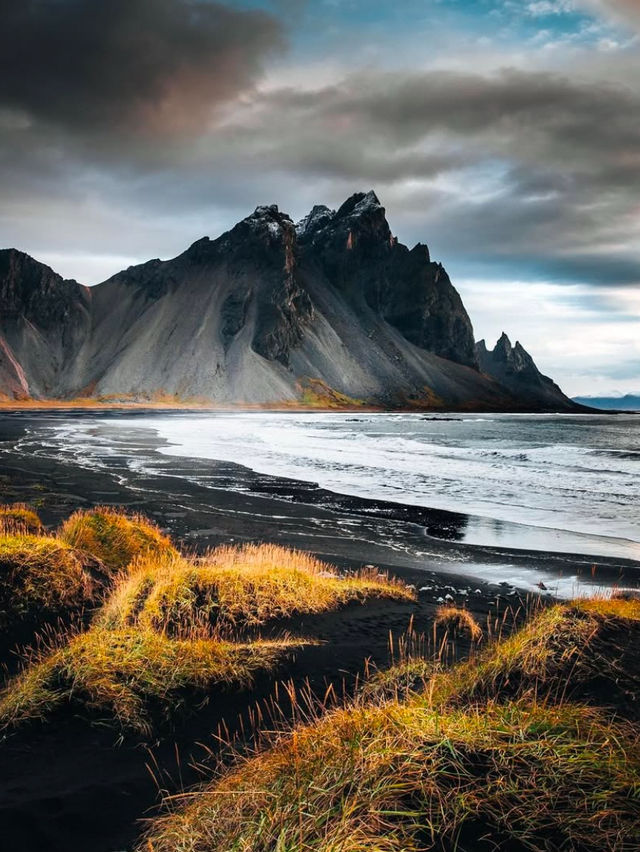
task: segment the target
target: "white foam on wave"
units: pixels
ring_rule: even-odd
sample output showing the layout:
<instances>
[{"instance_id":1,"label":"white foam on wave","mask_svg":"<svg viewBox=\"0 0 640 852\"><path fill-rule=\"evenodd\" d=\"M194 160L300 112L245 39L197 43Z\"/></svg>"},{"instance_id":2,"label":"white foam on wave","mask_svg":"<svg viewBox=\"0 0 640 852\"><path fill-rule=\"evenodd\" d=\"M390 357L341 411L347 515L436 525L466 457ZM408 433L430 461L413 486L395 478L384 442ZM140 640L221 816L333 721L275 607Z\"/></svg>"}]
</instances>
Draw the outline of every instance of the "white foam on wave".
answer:
<instances>
[{"instance_id":1,"label":"white foam on wave","mask_svg":"<svg viewBox=\"0 0 640 852\"><path fill-rule=\"evenodd\" d=\"M622 421L604 417L492 416L440 419L419 414L377 414L241 412L125 418L107 421L111 427L152 428L168 443L160 450L169 455L221 460L241 464L261 473L318 483L322 487L339 493L466 513L488 519L549 529L550 540L555 529L594 539L601 536L601 550L577 546L575 552L598 552L640 558L640 530L636 509L640 496L640 458L633 455L640 442L640 419ZM81 426L65 424L69 443L77 445Z\"/></svg>"}]
</instances>

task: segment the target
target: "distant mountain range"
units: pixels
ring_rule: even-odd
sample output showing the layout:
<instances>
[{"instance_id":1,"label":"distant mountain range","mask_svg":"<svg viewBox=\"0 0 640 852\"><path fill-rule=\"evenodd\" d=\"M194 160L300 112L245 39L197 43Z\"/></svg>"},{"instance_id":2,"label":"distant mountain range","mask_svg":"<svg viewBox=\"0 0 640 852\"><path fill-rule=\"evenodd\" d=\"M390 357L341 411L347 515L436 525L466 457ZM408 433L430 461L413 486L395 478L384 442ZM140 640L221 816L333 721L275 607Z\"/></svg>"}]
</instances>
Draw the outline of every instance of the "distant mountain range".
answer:
<instances>
[{"instance_id":1,"label":"distant mountain range","mask_svg":"<svg viewBox=\"0 0 640 852\"><path fill-rule=\"evenodd\" d=\"M475 341L470 319L442 264L431 261L427 245L418 244L410 250L393 236L378 198L373 192L354 194L336 211L318 205L297 225L274 205L259 208L218 239L201 238L177 258L134 266L91 288L63 279L46 266L14 248L0 251L0 394L9 399L86 397L131 400L209 401L215 404L348 406L362 404L386 408L565 411L578 408L552 380L542 375L519 342L513 348L505 333L492 351Z\"/></svg>"},{"instance_id":2,"label":"distant mountain range","mask_svg":"<svg viewBox=\"0 0 640 852\"><path fill-rule=\"evenodd\" d=\"M627 394L622 396L608 397L587 396L581 397L574 397L573 400L578 404L604 410L633 411L640 411L640 394Z\"/></svg>"}]
</instances>

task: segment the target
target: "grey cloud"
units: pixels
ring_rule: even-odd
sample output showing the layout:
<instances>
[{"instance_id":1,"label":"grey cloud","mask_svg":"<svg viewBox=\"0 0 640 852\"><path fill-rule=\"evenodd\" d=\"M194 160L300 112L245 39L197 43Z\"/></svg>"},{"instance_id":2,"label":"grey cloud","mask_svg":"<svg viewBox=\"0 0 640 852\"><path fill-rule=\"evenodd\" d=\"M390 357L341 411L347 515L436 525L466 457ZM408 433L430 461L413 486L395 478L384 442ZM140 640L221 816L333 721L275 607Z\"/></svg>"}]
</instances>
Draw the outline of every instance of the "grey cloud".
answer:
<instances>
[{"instance_id":1,"label":"grey cloud","mask_svg":"<svg viewBox=\"0 0 640 852\"><path fill-rule=\"evenodd\" d=\"M206 0L7 0L0 0L0 105L26 115L27 119L79 133L90 130L109 135L115 131L180 133L206 124L211 108L233 96L253 82L265 55L283 44L282 28L276 18L261 11L242 11Z\"/></svg>"},{"instance_id":2,"label":"grey cloud","mask_svg":"<svg viewBox=\"0 0 640 852\"><path fill-rule=\"evenodd\" d=\"M389 209L391 224L405 241L427 240L452 270L475 268L511 276L590 282L596 285L637 283L640 279L636 209L640 178L640 94L627 86L544 73L508 70L489 76L448 72L381 72L372 70L308 92L292 86L275 90L256 89L229 103L216 124L140 149L131 140L102 149L90 144L73 148L67 128L51 132L43 146L38 131L17 121L3 136L11 149L3 159L12 167L4 176L5 198L17 200L45 193L95 197L134 219L147 213L168 223L172 215L178 231L194 228L189 237L199 236L204 221L213 235L259 203L277 202L297 216L314 202L339 203L353 190L375 186ZM6 201L0 222L16 220ZM115 230L100 235L101 246L118 237ZM129 246L139 224L126 234Z\"/></svg>"},{"instance_id":3,"label":"grey cloud","mask_svg":"<svg viewBox=\"0 0 640 852\"><path fill-rule=\"evenodd\" d=\"M209 142L212 159L250 174L255 169L285 172L328 183L331 203L339 202L341 193L363 185L375 185L387 201L393 224L403 222L402 236L430 240L441 256L498 267L513 276L515 262L522 274L603 285L640 282L640 256L637 251L638 226L634 214L640 182L640 96L629 87L541 73L509 70L490 76L445 72L355 74L334 85L310 91L287 88L250 98ZM488 189L477 194L475 184L481 171L487 174Z\"/></svg>"}]
</instances>

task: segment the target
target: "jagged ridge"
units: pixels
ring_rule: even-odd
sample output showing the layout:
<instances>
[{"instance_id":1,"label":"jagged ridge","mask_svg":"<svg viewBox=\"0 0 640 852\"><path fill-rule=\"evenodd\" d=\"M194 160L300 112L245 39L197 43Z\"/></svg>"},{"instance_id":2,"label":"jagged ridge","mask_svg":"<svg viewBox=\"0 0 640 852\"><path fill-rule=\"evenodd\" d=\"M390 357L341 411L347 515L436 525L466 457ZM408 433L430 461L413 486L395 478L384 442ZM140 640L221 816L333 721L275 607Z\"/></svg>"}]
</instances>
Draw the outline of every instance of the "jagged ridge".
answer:
<instances>
[{"instance_id":1,"label":"jagged ridge","mask_svg":"<svg viewBox=\"0 0 640 852\"><path fill-rule=\"evenodd\" d=\"M260 207L218 239L201 238L177 258L164 262L157 259L125 270L91 289L63 279L47 267L14 250L0 252L0 391L10 397L132 396L146 398L158 393L186 400L197 397L219 403L293 403L329 400L334 404L367 404L388 407L566 410L574 406L551 381L541 375L523 348L500 341L493 353L475 344L471 321L443 266L432 261L425 244L408 249L391 233L384 210L374 192L353 194L337 211L317 205L297 225L275 205Z\"/></svg>"}]
</instances>

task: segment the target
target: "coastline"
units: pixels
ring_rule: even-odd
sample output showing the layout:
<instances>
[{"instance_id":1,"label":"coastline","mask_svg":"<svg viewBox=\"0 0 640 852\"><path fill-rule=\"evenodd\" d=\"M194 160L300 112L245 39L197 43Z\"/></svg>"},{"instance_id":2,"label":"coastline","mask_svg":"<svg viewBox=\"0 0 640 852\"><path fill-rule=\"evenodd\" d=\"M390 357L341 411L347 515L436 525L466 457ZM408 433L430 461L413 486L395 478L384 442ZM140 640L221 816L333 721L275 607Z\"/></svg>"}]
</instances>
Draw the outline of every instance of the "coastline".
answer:
<instances>
[{"instance_id":1,"label":"coastline","mask_svg":"<svg viewBox=\"0 0 640 852\"><path fill-rule=\"evenodd\" d=\"M350 566L374 563L390 571L465 577L468 585L488 574L493 587L521 574L550 587L554 577L561 581L578 576L590 584L640 583L640 563L630 559L577 553L465 543L463 532L471 517L465 513L365 498L328 491L311 482L264 474L232 462L167 455L158 451L167 444L150 429L127 430L96 423L98 441L111 449L101 460L101 469L81 465L70 455L57 459L55 450L39 446L38 430L44 423L55 424L64 412L38 412L32 420L26 411L9 416L0 411L0 471L16 485L15 499L39 502L45 523L56 524L76 508L104 502L146 512L185 546L201 550L231 541L270 541L314 552L318 556ZM29 456L14 445L30 430ZM131 471L126 456L144 459L143 470ZM91 419L92 411L73 410L70 416ZM511 587L533 592L533 584L511 582ZM107 413L107 419L118 419L118 411Z\"/></svg>"},{"instance_id":2,"label":"coastline","mask_svg":"<svg viewBox=\"0 0 640 852\"><path fill-rule=\"evenodd\" d=\"M340 495L300 481L259 474L239 464L161 455L162 440L150 429L116 429L104 423L94 425L96 443L107 450L102 468L86 466L47 443L41 427L66 417L90 418L93 411L0 413L0 493L2 502L24 501L34 504L47 527L54 528L76 509L102 503L148 514L187 551L200 552L220 544L267 540L311 552L347 570L371 563L416 586L417 602L375 602L317 616L299 618L277 628L318 640L319 644L299 650L273 674L258 677L250 690L227 691L150 744L116 740L115 731L70 713L51 724L0 737L0 754L6 768L0 781L0 834L22 852L112 852L129 848L141 830L141 820L154 814L162 792L174 796L198 782L218 752L217 733L244 731L257 707L266 714L276 690L285 695L288 683L321 697L332 684L338 694L350 692L367 665L385 667L390 659L390 641L397 646L411 623L418 633L427 630L441 601L450 599L467 607L481 625L505 617L515 620L528 609L533 581L570 585L577 576L595 588L613 583L640 586L640 563L607 558L592 559L584 556L469 545L456 539L466 515ZM131 456L154 462L135 472L126 462ZM453 651L460 659L469 651L463 641Z\"/></svg>"}]
</instances>

